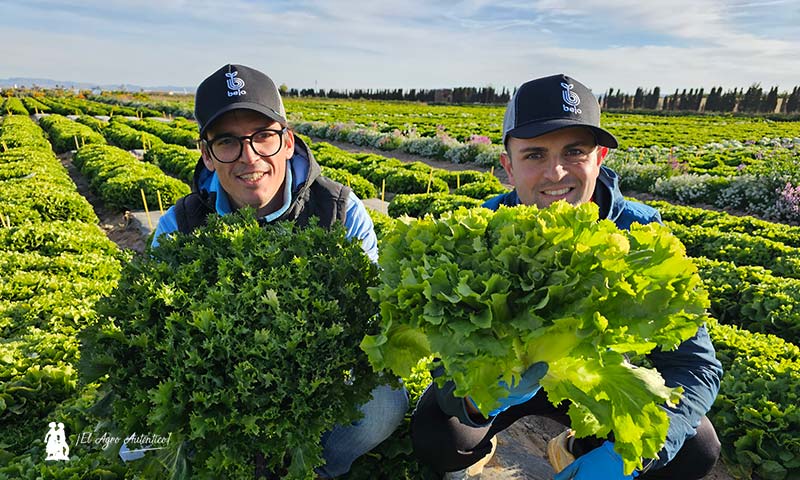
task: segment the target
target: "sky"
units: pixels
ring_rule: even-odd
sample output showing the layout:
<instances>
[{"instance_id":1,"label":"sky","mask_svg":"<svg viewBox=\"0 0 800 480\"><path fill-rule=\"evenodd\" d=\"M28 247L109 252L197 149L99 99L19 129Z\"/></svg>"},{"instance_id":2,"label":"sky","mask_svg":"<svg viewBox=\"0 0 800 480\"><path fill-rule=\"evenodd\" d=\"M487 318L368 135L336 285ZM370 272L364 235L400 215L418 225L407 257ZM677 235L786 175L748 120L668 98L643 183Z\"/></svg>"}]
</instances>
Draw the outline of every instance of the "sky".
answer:
<instances>
[{"instance_id":1,"label":"sky","mask_svg":"<svg viewBox=\"0 0 800 480\"><path fill-rule=\"evenodd\" d=\"M342 0L213 1L209 0L0 0L0 78L25 77L112 85L129 84L145 86L177 85L192 89L215 70L229 62L255 67L289 88L362 89L392 88L515 87L530 79L565 72L600 94L612 87L631 94L639 87L670 93L677 88L747 88L754 83L787 91L800 83L800 0L472 0L458 1L422 0L353 2Z\"/></svg>"}]
</instances>

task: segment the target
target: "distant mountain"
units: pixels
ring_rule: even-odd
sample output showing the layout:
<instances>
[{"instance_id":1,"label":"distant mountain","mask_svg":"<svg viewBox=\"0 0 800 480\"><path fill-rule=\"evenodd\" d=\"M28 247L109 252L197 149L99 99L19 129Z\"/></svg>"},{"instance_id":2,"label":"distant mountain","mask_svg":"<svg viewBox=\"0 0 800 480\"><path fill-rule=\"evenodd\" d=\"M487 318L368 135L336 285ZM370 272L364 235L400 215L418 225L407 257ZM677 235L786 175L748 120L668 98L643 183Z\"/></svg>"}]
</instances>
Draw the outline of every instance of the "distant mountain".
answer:
<instances>
[{"instance_id":1,"label":"distant mountain","mask_svg":"<svg viewBox=\"0 0 800 480\"><path fill-rule=\"evenodd\" d=\"M77 82L39 78L17 77L0 79L0 87L4 88L13 87L33 87L35 86L49 89L58 87L70 89L93 90L118 90L134 92L142 91L149 92L156 91L161 92L194 93L195 87L175 86L142 86L130 84L108 84L102 85L83 82Z\"/></svg>"}]
</instances>

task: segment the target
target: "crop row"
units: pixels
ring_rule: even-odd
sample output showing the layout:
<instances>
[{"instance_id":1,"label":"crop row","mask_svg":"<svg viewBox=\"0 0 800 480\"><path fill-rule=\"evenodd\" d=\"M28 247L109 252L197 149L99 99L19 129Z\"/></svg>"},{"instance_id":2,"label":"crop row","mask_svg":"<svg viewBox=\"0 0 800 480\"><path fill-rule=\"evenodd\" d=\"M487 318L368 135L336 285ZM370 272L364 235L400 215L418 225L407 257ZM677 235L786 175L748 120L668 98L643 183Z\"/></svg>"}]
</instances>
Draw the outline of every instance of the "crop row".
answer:
<instances>
[{"instance_id":1,"label":"crop row","mask_svg":"<svg viewBox=\"0 0 800 480\"><path fill-rule=\"evenodd\" d=\"M459 194L471 193L481 198L506 190L493 175L473 170L455 172L430 166L421 162L406 162L373 154L361 153L350 153L324 142L311 143L311 149L319 163L325 167L340 169L361 177L372 183L376 188L397 194L447 192L453 189ZM474 185L468 188L471 184L480 184L480 187Z\"/></svg>"},{"instance_id":2,"label":"crop row","mask_svg":"<svg viewBox=\"0 0 800 480\"><path fill-rule=\"evenodd\" d=\"M728 470L737 478L746 479L755 478L781 480L800 478L800 407L800 349L795 345L774 336L751 332L728 325L712 325L710 331L717 354L725 372L719 394L709 414L722 444L722 455Z\"/></svg>"},{"instance_id":3,"label":"crop row","mask_svg":"<svg viewBox=\"0 0 800 480\"><path fill-rule=\"evenodd\" d=\"M200 154L199 150L187 148L179 145L163 144L148 150L144 153L143 160L157 166L163 171L172 175L178 178L187 184L191 185L194 173Z\"/></svg>"},{"instance_id":4,"label":"crop row","mask_svg":"<svg viewBox=\"0 0 800 480\"><path fill-rule=\"evenodd\" d=\"M691 227L697 226L714 229L722 233L743 233L782 243L787 246L794 247L800 247L800 227L785 224L766 221L750 216L735 216L724 212L693 207L672 204L662 201L653 200L645 202L658 209L663 220L672 222Z\"/></svg>"},{"instance_id":5,"label":"crop row","mask_svg":"<svg viewBox=\"0 0 800 480\"><path fill-rule=\"evenodd\" d=\"M19 98L13 97L7 97L0 102L0 115L28 115L28 112L23 103Z\"/></svg>"},{"instance_id":6,"label":"crop row","mask_svg":"<svg viewBox=\"0 0 800 480\"><path fill-rule=\"evenodd\" d=\"M196 135L192 133L186 128L177 126L186 124L171 122L172 126L153 119L134 120L121 117L114 117L107 121L88 115L78 115L74 121L56 114L42 116L40 123L48 130L57 152L63 152L88 143L109 143L127 150L141 149L145 150L165 144L174 144L186 147L196 147ZM50 126L53 122L57 123L57 128L53 130ZM95 140L98 136L106 138L104 141Z\"/></svg>"},{"instance_id":7,"label":"crop row","mask_svg":"<svg viewBox=\"0 0 800 480\"><path fill-rule=\"evenodd\" d=\"M48 107L50 112L57 113L63 115L79 115L83 114L105 116L143 116L148 117L157 116L161 116L161 113L155 110L147 108L133 108L102 103L70 95L63 95L61 96L48 96L38 97L37 100Z\"/></svg>"},{"instance_id":8,"label":"crop row","mask_svg":"<svg viewBox=\"0 0 800 480\"><path fill-rule=\"evenodd\" d=\"M676 236L683 242L690 256L699 257L704 256L712 259L732 262L738 265L760 266L771 270L774 274L785 277L800 278L800 248L788 246L784 244L773 240L744 233L732 232L722 232L713 227L689 226L672 222L665 222Z\"/></svg>"},{"instance_id":9,"label":"crop row","mask_svg":"<svg viewBox=\"0 0 800 480\"><path fill-rule=\"evenodd\" d=\"M468 105L432 105L416 102L396 102L286 97L285 102L292 124L322 122L331 125L338 124L366 128L379 133L397 132L408 137L434 137L443 133L459 142L466 143L476 136L486 137L494 144L500 144L504 106ZM685 116L667 116L632 114L603 113L602 124L618 138L623 149L656 145L669 148L675 145L694 145L729 140L744 141L757 141L765 137L800 138L800 124L796 122L776 122L757 117L734 117L721 115ZM156 109L166 113L190 117L194 107L192 100L178 99L173 102L143 98L132 101L110 96L93 98L102 102Z\"/></svg>"},{"instance_id":10,"label":"crop row","mask_svg":"<svg viewBox=\"0 0 800 480\"><path fill-rule=\"evenodd\" d=\"M197 145L197 132L190 132L188 129L171 126L161 121L153 119L133 120L119 119L115 119L137 130L147 132L156 136L165 143L178 145L189 148L195 148Z\"/></svg>"},{"instance_id":11,"label":"crop row","mask_svg":"<svg viewBox=\"0 0 800 480\"><path fill-rule=\"evenodd\" d=\"M45 465L46 448L42 440L48 420L68 423L68 431L79 431L78 417L58 415L65 409L73 408L81 396L76 366L79 357L77 333L96 319L95 303L110 292L118 278L122 256L117 248L96 225L97 219L90 205L80 194L46 142L44 133L29 117L9 116L0 125L0 141L13 146L0 153L0 208L6 219L0 231L0 270L3 280L0 284L0 423L3 427L0 431L0 478L68 478L57 465ZM97 467L99 457L76 462L84 473L93 464Z\"/></svg>"},{"instance_id":12,"label":"crop row","mask_svg":"<svg viewBox=\"0 0 800 480\"><path fill-rule=\"evenodd\" d=\"M59 152L71 149L70 141L81 145L73 159L73 163L89 180L90 189L101 198L108 207L119 210L143 208L140 189L144 191L148 205L168 206L184 195L189 193L188 185L166 175L157 166L140 161L126 151L105 144L105 138L87 125L70 120L60 115L51 114L42 117L40 123L46 128L54 149ZM140 132L120 122L112 121L100 129L113 143L129 145L142 136L148 136L152 142L160 146L165 145L159 138L145 132Z\"/></svg>"},{"instance_id":13,"label":"crop row","mask_svg":"<svg viewBox=\"0 0 800 480\"><path fill-rule=\"evenodd\" d=\"M73 159L74 164L88 180L90 189L102 199L107 207L120 210L143 208L140 190L144 191L148 205L171 205L181 197L189 193L189 188L185 183L164 174L158 167L138 160L128 152L112 146L104 145L88 145L78 150Z\"/></svg>"},{"instance_id":14,"label":"crop row","mask_svg":"<svg viewBox=\"0 0 800 480\"><path fill-rule=\"evenodd\" d=\"M7 150L1 153L2 159L0 173L0 214L6 222L14 225L27 222L43 222L59 220L78 220L95 224L98 220L91 207L77 191L74 184L51 150L42 130L26 116L7 116L3 123L0 135L0 143L7 145Z\"/></svg>"},{"instance_id":15,"label":"crop row","mask_svg":"<svg viewBox=\"0 0 800 480\"><path fill-rule=\"evenodd\" d=\"M164 116L171 116L189 118L193 117L194 104L193 101L185 100L186 96L180 96L170 100L161 100L149 99L143 94L137 94L135 99L127 98L129 96L120 94L112 95L90 95L88 98L94 101L107 104L128 107L136 109L149 109L161 112ZM140 99L145 96L144 100Z\"/></svg>"},{"instance_id":16,"label":"crop row","mask_svg":"<svg viewBox=\"0 0 800 480\"><path fill-rule=\"evenodd\" d=\"M53 150L57 153L63 153L72 150L76 150L86 144L105 144L106 140L104 136L85 125L78 123L58 114L51 114L40 117L39 125L46 131L52 144Z\"/></svg>"},{"instance_id":17,"label":"crop row","mask_svg":"<svg viewBox=\"0 0 800 480\"><path fill-rule=\"evenodd\" d=\"M800 337L800 280L772 275L769 271L761 267L747 266L737 266L733 263L699 257L694 259L709 294L711 302L710 311L721 323L739 326L753 332L771 333L791 342Z\"/></svg>"},{"instance_id":18,"label":"crop row","mask_svg":"<svg viewBox=\"0 0 800 480\"><path fill-rule=\"evenodd\" d=\"M635 152L613 152L605 162L620 175L622 191L648 192L670 201L691 205L702 204L737 210L773 220L795 222L800 221L800 170L796 167L800 161L800 139L793 139L787 142L775 141L754 145L714 146L698 148L694 147L670 149L653 148L639 151L638 158ZM718 162L725 160L728 164L709 168L696 167L700 154L717 157Z\"/></svg>"}]
</instances>

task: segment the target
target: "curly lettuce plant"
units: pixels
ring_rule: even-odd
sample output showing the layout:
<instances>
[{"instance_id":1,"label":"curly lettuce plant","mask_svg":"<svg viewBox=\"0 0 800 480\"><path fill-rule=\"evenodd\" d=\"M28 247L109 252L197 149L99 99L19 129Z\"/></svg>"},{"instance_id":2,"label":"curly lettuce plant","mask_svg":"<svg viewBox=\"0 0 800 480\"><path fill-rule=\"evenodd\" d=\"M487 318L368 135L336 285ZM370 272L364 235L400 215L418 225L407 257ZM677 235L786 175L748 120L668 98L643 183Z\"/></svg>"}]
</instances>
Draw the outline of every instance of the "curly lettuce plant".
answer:
<instances>
[{"instance_id":1,"label":"curly lettuce plant","mask_svg":"<svg viewBox=\"0 0 800 480\"><path fill-rule=\"evenodd\" d=\"M578 436L605 436L613 430L616 450L624 459L627 472L641 464L641 458L654 458L664 443L669 420L660 405L678 403L682 389L666 387L657 370L630 366L625 355L644 355L656 348L672 350L695 333L704 320L708 300L694 265L686 256L682 244L661 224L635 225L630 232L619 230L611 221L599 220L596 204L573 207L561 201L544 210L531 207L461 210L435 218L400 221L382 240L381 264L383 285L372 290L373 297L381 303L382 333L364 338L362 345L374 366L406 377L419 359L434 354L447 373L437 381L454 380L458 396L470 396L484 414L495 408L507 393L497 380L512 384L533 362L546 361L550 367L541 384L554 404L570 399L569 415Z\"/></svg>"},{"instance_id":2,"label":"curly lettuce plant","mask_svg":"<svg viewBox=\"0 0 800 480\"><path fill-rule=\"evenodd\" d=\"M359 420L358 405L368 402L371 390L381 381L358 346L365 333L375 329L377 307L366 291L378 282L378 268L365 256L359 243L346 240L344 226L301 228L287 221L260 227L251 209L223 217L211 216L208 225L188 235L161 237L160 246L125 266L117 289L100 307L108 322L86 334L81 354L84 380L108 374L104 388L109 391L110 419L124 436L137 432L171 436L168 447L129 465L155 477L165 478L165 466L174 477L209 478L253 478L256 457L263 456L265 470L291 478L314 478L313 469L322 464L320 438L335 425Z\"/></svg>"}]
</instances>

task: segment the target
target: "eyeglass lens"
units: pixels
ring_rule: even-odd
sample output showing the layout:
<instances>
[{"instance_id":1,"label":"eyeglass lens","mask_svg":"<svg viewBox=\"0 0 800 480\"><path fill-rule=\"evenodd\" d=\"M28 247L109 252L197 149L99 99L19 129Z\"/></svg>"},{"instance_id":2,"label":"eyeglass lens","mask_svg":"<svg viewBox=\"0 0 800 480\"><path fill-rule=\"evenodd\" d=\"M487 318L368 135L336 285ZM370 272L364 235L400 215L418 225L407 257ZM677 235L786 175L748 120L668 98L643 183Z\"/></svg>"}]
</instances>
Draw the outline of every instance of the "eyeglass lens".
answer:
<instances>
[{"instance_id":1,"label":"eyeglass lens","mask_svg":"<svg viewBox=\"0 0 800 480\"><path fill-rule=\"evenodd\" d=\"M244 140L249 140L251 147L256 154L263 157L268 157L276 154L282 148L282 131L278 130L259 130L251 135L238 137L231 135L224 135L211 140L210 145L212 154L221 162L232 162L237 160L242 154Z\"/></svg>"}]
</instances>

